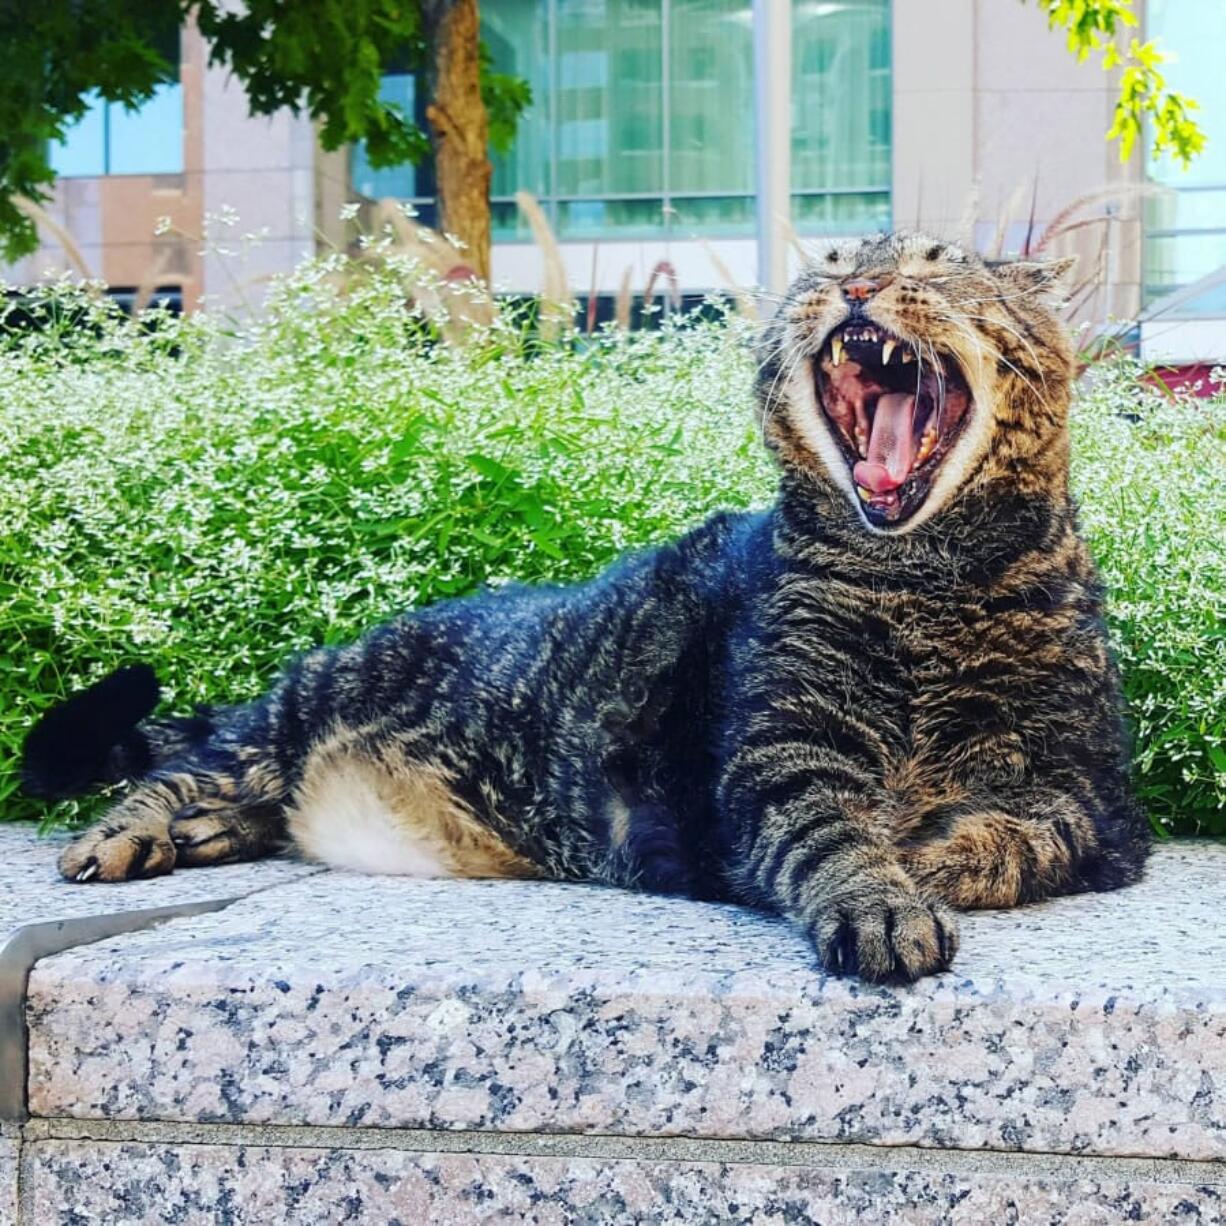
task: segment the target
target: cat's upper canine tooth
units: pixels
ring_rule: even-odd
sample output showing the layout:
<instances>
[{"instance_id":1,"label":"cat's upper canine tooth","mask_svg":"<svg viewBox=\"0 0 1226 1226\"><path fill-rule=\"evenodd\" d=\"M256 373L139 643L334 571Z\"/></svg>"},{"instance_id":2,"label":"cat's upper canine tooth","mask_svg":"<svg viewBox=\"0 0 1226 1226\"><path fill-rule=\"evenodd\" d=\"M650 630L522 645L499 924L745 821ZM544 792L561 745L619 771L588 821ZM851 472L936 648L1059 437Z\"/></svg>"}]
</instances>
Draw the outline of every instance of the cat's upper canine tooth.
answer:
<instances>
[{"instance_id":1,"label":"cat's upper canine tooth","mask_svg":"<svg viewBox=\"0 0 1226 1226\"><path fill-rule=\"evenodd\" d=\"M887 340L882 344L881 355L881 360L883 365L887 365L889 362L897 343L891 340Z\"/></svg>"},{"instance_id":2,"label":"cat's upper canine tooth","mask_svg":"<svg viewBox=\"0 0 1226 1226\"><path fill-rule=\"evenodd\" d=\"M843 359L843 352L844 348L842 338L836 336L831 339L831 348L832 364L836 367L840 365Z\"/></svg>"}]
</instances>

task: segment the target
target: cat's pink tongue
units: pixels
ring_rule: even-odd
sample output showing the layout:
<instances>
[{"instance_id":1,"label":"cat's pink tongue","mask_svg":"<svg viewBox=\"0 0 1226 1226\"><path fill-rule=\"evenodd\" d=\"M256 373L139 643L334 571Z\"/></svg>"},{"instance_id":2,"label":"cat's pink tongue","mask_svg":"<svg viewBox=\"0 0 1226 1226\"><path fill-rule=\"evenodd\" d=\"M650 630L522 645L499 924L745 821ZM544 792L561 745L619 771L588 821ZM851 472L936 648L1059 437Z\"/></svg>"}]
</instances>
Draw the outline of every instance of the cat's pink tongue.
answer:
<instances>
[{"instance_id":1,"label":"cat's pink tongue","mask_svg":"<svg viewBox=\"0 0 1226 1226\"><path fill-rule=\"evenodd\" d=\"M857 484L875 494L887 493L901 486L910 472L916 455L914 432L915 395L906 393L887 393L880 396L874 413L866 458L854 465L853 476Z\"/></svg>"}]
</instances>

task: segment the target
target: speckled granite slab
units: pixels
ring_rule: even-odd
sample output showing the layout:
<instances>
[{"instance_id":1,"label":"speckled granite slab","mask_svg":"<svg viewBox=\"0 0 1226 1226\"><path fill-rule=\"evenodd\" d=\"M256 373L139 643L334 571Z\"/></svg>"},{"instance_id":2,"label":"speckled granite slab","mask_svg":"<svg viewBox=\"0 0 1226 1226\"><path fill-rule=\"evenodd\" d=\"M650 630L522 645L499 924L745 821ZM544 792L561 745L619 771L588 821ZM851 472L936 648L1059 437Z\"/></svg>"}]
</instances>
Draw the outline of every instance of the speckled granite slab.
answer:
<instances>
[{"instance_id":1,"label":"speckled granite slab","mask_svg":"<svg viewBox=\"0 0 1226 1226\"><path fill-rule=\"evenodd\" d=\"M95 883L80 885L63 881L56 870L56 858L66 836L38 837L33 826L26 824L0 824L0 949L15 929L27 924L247 895L275 884L295 880L319 870L288 859L179 872L171 878L111 884Z\"/></svg>"},{"instance_id":2,"label":"speckled granite slab","mask_svg":"<svg viewBox=\"0 0 1226 1226\"><path fill-rule=\"evenodd\" d=\"M577 886L499 882L429 882L329 874L252 897L225 910L58 955L41 963L30 978L30 1102L34 1115L94 1118L801 1139L1073 1153L1226 1159L1226 847L1184 845L1159 849L1147 882L1124 893L1064 900L1020 911L966 917L956 971L905 990L872 988L815 974L808 947L781 922L742 910Z\"/></svg>"},{"instance_id":3,"label":"speckled granite slab","mask_svg":"<svg viewBox=\"0 0 1226 1226\"><path fill-rule=\"evenodd\" d=\"M18 1152L16 1139L0 1134L0 1226L14 1226L18 1219L17 1208L18 1184Z\"/></svg>"},{"instance_id":4,"label":"speckled granite slab","mask_svg":"<svg viewBox=\"0 0 1226 1226\"><path fill-rule=\"evenodd\" d=\"M24 1119L27 1045L24 1024L24 997L28 971L38 958L73 946L149 926L169 914L217 909L230 900L319 871L307 865L284 860L179 875L171 883L165 879L110 885L65 883L54 866L65 836L40 840L32 826L0 826L0 1120Z\"/></svg>"},{"instance_id":5,"label":"speckled granite slab","mask_svg":"<svg viewBox=\"0 0 1226 1226\"><path fill-rule=\"evenodd\" d=\"M641 1223L717 1226L819 1223L823 1226L979 1226L1008 1222L1017 1226L1091 1226L1111 1222L1220 1224L1226 1211L1226 1183L1188 1183L1084 1177L1059 1172L1007 1173L895 1169L851 1164L827 1167L469 1154L423 1154L389 1149L357 1151L279 1147L171 1146L50 1140L26 1146L24 1163L30 1221L45 1226L119 1222L209 1224L352 1222L387 1226L503 1222L558 1226Z\"/></svg>"}]
</instances>

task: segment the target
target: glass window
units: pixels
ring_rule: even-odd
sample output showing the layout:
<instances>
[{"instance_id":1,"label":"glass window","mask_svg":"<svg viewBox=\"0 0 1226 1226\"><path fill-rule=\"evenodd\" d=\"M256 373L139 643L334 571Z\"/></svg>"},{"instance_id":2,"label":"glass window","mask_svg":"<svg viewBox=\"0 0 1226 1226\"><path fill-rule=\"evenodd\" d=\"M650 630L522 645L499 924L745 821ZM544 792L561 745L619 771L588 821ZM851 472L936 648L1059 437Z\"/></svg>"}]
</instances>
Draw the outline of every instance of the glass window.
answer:
<instances>
[{"instance_id":1,"label":"glass window","mask_svg":"<svg viewBox=\"0 0 1226 1226\"><path fill-rule=\"evenodd\" d=\"M670 7L669 44L669 118L668 183L670 194L709 193L732 196L754 192L755 168L752 4L744 0L672 0ZM724 211L717 205L712 221Z\"/></svg>"},{"instance_id":2,"label":"glass window","mask_svg":"<svg viewBox=\"0 0 1226 1226\"><path fill-rule=\"evenodd\" d=\"M888 191L875 192L827 192L795 193L792 198L793 224L799 233L847 235L862 232L888 229L890 225L890 197Z\"/></svg>"},{"instance_id":3,"label":"glass window","mask_svg":"<svg viewBox=\"0 0 1226 1226\"><path fill-rule=\"evenodd\" d=\"M483 0L481 29L497 70L527 78L534 94L509 155L493 157L493 231L498 241L529 235L512 199L521 187L537 196L561 238L613 235L750 235L755 228L755 156L752 0ZM891 84L889 0L845 0L841 3L794 0L793 209L798 230L849 232L888 227L890 214ZM387 178L388 194L430 196L419 166L416 177ZM372 180L359 151L354 160L354 186L361 192Z\"/></svg>"},{"instance_id":4,"label":"glass window","mask_svg":"<svg viewBox=\"0 0 1226 1226\"><path fill-rule=\"evenodd\" d=\"M611 197L635 194L664 196L663 38L662 5L659 0L556 0L557 85L556 90L556 191L559 197Z\"/></svg>"},{"instance_id":5,"label":"glass window","mask_svg":"<svg viewBox=\"0 0 1226 1226\"><path fill-rule=\"evenodd\" d=\"M89 108L81 118L67 130L63 141L51 143L48 162L59 177L85 176L98 176L106 173L106 107L94 92L89 97Z\"/></svg>"},{"instance_id":6,"label":"glass window","mask_svg":"<svg viewBox=\"0 0 1226 1226\"><path fill-rule=\"evenodd\" d=\"M481 5L482 36L491 53L493 64L498 71L518 76L531 84L533 102L520 117L512 147L506 155L492 154L493 234L496 240L527 238L531 233L512 198L519 189L530 191L548 209L548 199L552 194L552 96L548 0L499 0Z\"/></svg>"},{"instance_id":7,"label":"glass window","mask_svg":"<svg viewBox=\"0 0 1226 1226\"><path fill-rule=\"evenodd\" d=\"M889 0L851 0L842 4L799 0L794 4L793 55L792 183L794 192L826 190L888 191L891 178L891 80Z\"/></svg>"},{"instance_id":8,"label":"glass window","mask_svg":"<svg viewBox=\"0 0 1226 1226\"><path fill-rule=\"evenodd\" d=\"M1149 302L1226 265L1226 75L1221 71L1226 54L1226 29L1220 0L1149 0L1147 10L1148 36L1160 38L1164 47L1179 55L1164 71L1171 87L1196 99L1202 106L1195 116L1208 135L1208 144L1186 172L1168 158L1152 163L1151 177L1171 191L1146 201L1145 296ZM1221 286L1204 301L1195 300L1183 305L1176 314L1199 315L1223 313Z\"/></svg>"},{"instance_id":9,"label":"glass window","mask_svg":"<svg viewBox=\"0 0 1226 1226\"><path fill-rule=\"evenodd\" d=\"M129 111L120 104L112 103L107 108L108 132L107 146L108 156L107 174L158 174L181 173L183 169L183 105L181 85L177 82L160 85L151 98L137 110Z\"/></svg>"},{"instance_id":10,"label":"glass window","mask_svg":"<svg viewBox=\"0 0 1226 1226\"><path fill-rule=\"evenodd\" d=\"M105 103L96 93L90 96L89 110L66 131L63 141L51 143L48 161L60 177L98 176L108 174L175 174L183 172L183 99L181 82L173 81L158 85L149 100L132 111L120 103ZM175 66L179 61L179 32L172 26L157 39L160 52Z\"/></svg>"},{"instance_id":11,"label":"glass window","mask_svg":"<svg viewBox=\"0 0 1226 1226\"><path fill-rule=\"evenodd\" d=\"M417 168L411 163L377 169L371 166L368 159L365 142L358 142L354 148L351 166L351 177L354 190L366 197L377 200L387 197L410 199L418 196ZM403 72L383 75L379 93L380 99L399 108L406 117L415 118L417 111L417 81L414 74Z\"/></svg>"}]
</instances>

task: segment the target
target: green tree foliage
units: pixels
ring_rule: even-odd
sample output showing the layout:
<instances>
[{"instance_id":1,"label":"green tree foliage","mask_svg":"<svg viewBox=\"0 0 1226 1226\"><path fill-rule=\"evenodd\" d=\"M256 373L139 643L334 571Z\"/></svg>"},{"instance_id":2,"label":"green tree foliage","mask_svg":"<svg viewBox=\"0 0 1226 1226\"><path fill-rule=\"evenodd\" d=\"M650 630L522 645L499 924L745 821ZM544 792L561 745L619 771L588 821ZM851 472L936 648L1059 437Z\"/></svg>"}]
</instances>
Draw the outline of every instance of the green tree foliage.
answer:
<instances>
[{"instance_id":1,"label":"green tree foliage","mask_svg":"<svg viewBox=\"0 0 1226 1226\"><path fill-rule=\"evenodd\" d=\"M48 0L25 4L10 2L0 5L0 255L14 261L38 245L34 225L17 204L19 197L45 201L54 178L47 151L98 97L134 108L146 101L159 84L175 79L177 69L163 52L166 36L194 17L210 47L210 62L230 68L246 89L253 114L269 114L285 106L319 120L321 143L330 150L361 138L375 167L421 160L431 149L428 136L399 105L379 99L381 74L393 59L415 70L424 67L430 52L424 34L420 0L249 0L235 11L220 0ZM492 70L488 55L483 56L482 97L489 111L491 144L502 152L512 143L517 118L531 100L527 82Z\"/></svg>"},{"instance_id":2,"label":"green tree foliage","mask_svg":"<svg viewBox=\"0 0 1226 1226\"><path fill-rule=\"evenodd\" d=\"M1120 51L1117 40L1120 31L1139 25L1132 0L1041 0L1051 27L1066 30L1068 49L1082 62L1097 52L1104 70L1120 69L1120 93L1107 139L1118 140L1121 163L1128 160L1147 120L1151 126L1153 139L1152 152L1155 159L1167 151L1186 168L1206 144L1207 137L1191 114L1200 107L1193 99L1168 89L1160 66L1172 59L1151 40L1144 42L1132 36L1126 51Z\"/></svg>"}]
</instances>

